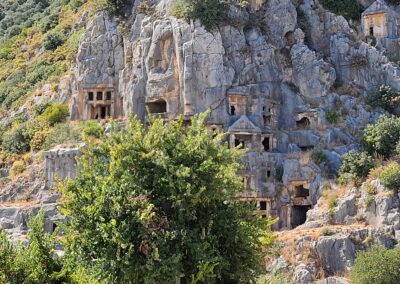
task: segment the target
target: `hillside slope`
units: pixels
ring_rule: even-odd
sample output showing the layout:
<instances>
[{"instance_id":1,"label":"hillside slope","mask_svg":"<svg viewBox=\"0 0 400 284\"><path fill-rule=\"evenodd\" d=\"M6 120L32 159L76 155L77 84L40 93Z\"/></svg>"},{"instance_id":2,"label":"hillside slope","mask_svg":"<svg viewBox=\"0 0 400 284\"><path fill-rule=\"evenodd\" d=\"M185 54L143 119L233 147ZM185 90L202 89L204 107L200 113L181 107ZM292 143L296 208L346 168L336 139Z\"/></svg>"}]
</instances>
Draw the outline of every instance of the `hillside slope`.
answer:
<instances>
[{"instance_id":1,"label":"hillside slope","mask_svg":"<svg viewBox=\"0 0 400 284\"><path fill-rule=\"evenodd\" d=\"M1 105L0 138L1 143L0 188L0 225L19 238L25 233L26 213L41 207L47 211L49 231L60 216L56 209L58 194L50 189L58 178L74 177L76 166L74 162L82 137L99 127L93 120L106 127L112 118L122 124L128 115L137 115L141 120L146 121L146 109L171 121L182 115L186 121L195 114L211 109L208 126L230 132L227 141L231 147L242 145L249 149L241 173L247 192L240 198L256 202L258 215L280 217L274 229L281 231L278 239L290 249L279 247L269 255L269 271L289 273L296 283L306 283L329 276L337 275L348 276L357 250L365 250L372 243L393 247L400 239L400 213L398 193L381 185L378 175L373 176L363 185L363 177L344 186L336 182L344 155L349 151L362 149L365 127L375 123L382 114L395 113L400 83L400 70L397 64L400 30L397 26L386 27L386 34L378 37L379 27L367 27L362 24L360 11L365 11L375 1L351 1L353 6L334 5L332 1L301 0L235 1L227 6L217 1L206 1L211 14L205 13L200 2L163 0L154 2L131 1L121 8L112 7L108 12L98 8L93 1L60 0L50 1L29 0L16 2L10 1L0 5L0 101ZM398 18L398 6L378 0L381 9L391 22ZM371 102L382 86L392 95L385 105ZM387 162L377 158L374 164L378 167Z\"/></svg>"}]
</instances>

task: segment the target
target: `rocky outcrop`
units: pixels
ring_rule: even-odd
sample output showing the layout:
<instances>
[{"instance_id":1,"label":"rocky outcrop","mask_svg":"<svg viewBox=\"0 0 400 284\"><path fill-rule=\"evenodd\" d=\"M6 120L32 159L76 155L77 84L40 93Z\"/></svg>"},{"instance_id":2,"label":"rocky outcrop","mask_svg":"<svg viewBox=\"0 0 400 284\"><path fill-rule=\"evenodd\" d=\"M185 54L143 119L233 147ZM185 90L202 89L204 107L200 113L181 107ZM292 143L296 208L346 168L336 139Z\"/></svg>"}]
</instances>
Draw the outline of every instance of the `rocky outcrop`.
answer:
<instances>
[{"instance_id":1,"label":"rocky outcrop","mask_svg":"<svg viewBox=\"0 0 400 284\"><path fill-rule=\"evenodd\" d=\"M323 236L319 238L316 244L316 250L321 258L321 260L324 270L330 275L337 273L347 273L350 269L354 261L356 252L354 244L350 240L347 236L341 235L337 235L333 236Z\"/></svg>"}]
</instances>

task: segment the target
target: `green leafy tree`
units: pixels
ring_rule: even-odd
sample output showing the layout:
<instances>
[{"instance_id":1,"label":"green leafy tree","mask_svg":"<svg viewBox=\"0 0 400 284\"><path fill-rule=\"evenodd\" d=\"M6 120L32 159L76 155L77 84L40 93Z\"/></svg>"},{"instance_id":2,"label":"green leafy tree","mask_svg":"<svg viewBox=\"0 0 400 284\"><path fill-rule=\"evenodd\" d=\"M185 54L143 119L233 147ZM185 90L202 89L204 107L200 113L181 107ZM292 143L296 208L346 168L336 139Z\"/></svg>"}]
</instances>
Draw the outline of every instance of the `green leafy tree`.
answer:
<instances>
[{"instance_id":1,"label":"green leafy tree","mask_svg":"<svg viewBox=\"0 0 400 284\"><path fill-rule=\"evenodd\" d=\"M343 16L347 19L359 19L360 17L360 6L358 2L354 0L320 0L320 2L325 9L327 9L332 12Z\"/></svg>"},{"instance_id":2,"label":"green leafy tree","mask_svg":"<svg viewBox=\"0 0 400 284\"><path fill-rule=\"evenodd\" d=\"M379 119L377 123L373 125L368 125L364 133L364 143L367 149L370 154L378 154L383 156L387 158L391 157L395 153L397 144L400 140L400 117L388 116L383 115Z\"/></svg>"},{"instance_id":3,"label":"green leafy tree","mask_svg":"<svg viewBox=\"0 0 400 284\"><path fill-rule=\"evenodd\" d=\"M61 186L64 203L64 212L68 217L66 249L74 258L86 264L87 269L98 272L100 278L109 283L174 283L178 278L183 283L253 283L263 268L262 249L273 241L274 236L269 229L271 221L254 216L252 206L236 199L238 192L244 189L241 179L236 173L240 167L239 160L244 150L230 149L222 141L224 135L212 133L205 127L204 122L208 113L193 118L190 126L184 127L182 119L165 124L161 119L152 119L146 130L137 119L128 119L126 128L120 131L112 127L109 137L95 146L89 140L79 161L80 165L76 180L68 182Z\"/></svg>"},{"instance_id":4,"label":"green leafy tree","mask_svg":"<svg viewBox=\"0 0 400 284\"><path fill-rule=\"evenodd\" d=\"M396 162L392 162L386 166L385 167L381 173L379 177L380 180L385 187L389 189L397 192L400 188L400 165Z\"/></svg>"},{"instance_id":5,"label":"green leafy tree","mask_svg":"<svg viewBox=\"0 0 400 284\"><path fill-rule=\"evenodd\" d=\"M339 177L345 180L353 180L364 177L368 176L369 172L373 167L373 162L372 157L365 152L351 151L344 155L342 161L342 165L339 171Z\"/></svg>"},{"instance_id":6,"label":"green leafy tree","mask_svg":"<svg viewBox=\"0 0 400 284\"><path fill-rule=\"evenodd\" d=\"M398 113L398 106L400 97L400 93L392 90L389 86L382 85L378 90L370 94L367 98L367 103L372 106L375 107L380 107L387 111L391 113Z\"/></svg>"},{"instance_id":7,"label":"green leafy tree","mask_svg":"<svg viewBox=\"0 0 400 284\"><path fill-rule=\"evenodd\" d=\"M398 247L394 249L387 249L381 246L376 246L365 252L358 253L354 266L351 272L351 283L358 284L376 284L380 283L391 284L395 284L399 283L400 267L400 248Z\"/></svg>"},{"instance_id":8,"label":"green leafy tree","mask_svg":"<svg viewBox=\"0 0 400 284\"><path fill-rule=\"evenodd\" d=\"M56 244L55 237L49 234L44 232L44 216L41 211L39 214L32 218L29 223L28 243L26 246L22 245L14 246L8 240L5 232L0 232L0 282L13 284L28 283L36 284L47 283L51 284L62 283L71 283L71 279L67 272L63 266L63 259L56 257L54 251Z\"/></svg>"}]
</instances>

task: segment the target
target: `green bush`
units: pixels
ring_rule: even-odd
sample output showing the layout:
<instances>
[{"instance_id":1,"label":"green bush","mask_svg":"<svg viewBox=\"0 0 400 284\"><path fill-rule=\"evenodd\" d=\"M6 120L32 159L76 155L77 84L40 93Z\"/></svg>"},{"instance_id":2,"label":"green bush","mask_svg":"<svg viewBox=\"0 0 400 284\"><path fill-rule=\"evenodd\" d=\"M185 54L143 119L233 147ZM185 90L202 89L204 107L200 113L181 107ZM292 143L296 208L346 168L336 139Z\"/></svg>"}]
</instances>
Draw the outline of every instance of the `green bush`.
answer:
<instances>
[{"instance_id":1,"label":"green bush","mask_svg":"<svg viewBox=\"0 0 400 284\"><path fill-rule=\"evenodd\" d=\"M104 0L101 4L102 8L106 10L111 16L128 16L127 11L131 10L130 9L130 6L132 2L131 0Z\"/></svg>"},{"instance_id":2,"label":"green bush","mask_svg":"<svg viewBox=\"0 0 400 284\"><path fill-rule=\"evenodd\" d=\"M334 124L338 122L339 121L339 117L337 112L334 110L329 109L325 111L325 117L328 122L332 124Z\"/></svg>"},{"instance_id":3,"label":"green bush","mask_svg":"<svg viewBox=\"0 0 400 284\"><path fill-rule=\"evenodd\" d=\"M380 283L391 284L395 284L399 283L400 267L400 247L393 249L387 249L381 246L376 246L365 252L359 252L357 255L356 260L351 272L351 283L356 284L376 284Z\"/></svg>"},{"instance_id":4,"label":"green bush","mask_svg":"<svg viewBox=\"0 0 400 284\"><path fill-rule=\"evenodd\" d=\"M311 154L311 159L317 164L325 163L329 160L327 155L321 150L313 150Z\"/></svg>"},{"instance_id":5,"label":"green bush","mask_svg":"<svg viewBox=\"0 0 400 284\"><path fill-rule=\"evenodd\" d=\"M364 177L368 176L369 172L373 167L373 162L372 157L365 152L359 152L354 150L345 154L342 159L342 165L339 171L339 177L345 180L353 180Z\"/></svg>"},{"instance_id":6,"label":"green bush","mask_svg":"<svg viewBox=\"0 0 400 284\"><path fill-rule=\"evenodd\" d=\"M58 123L64 122L69 115L69 110L68 105L64 104L54 104L50 106L46 108L46 109L41 116L44 119L51 125L49 126L53 126Z\"/></svg>"},{"instance_id":7,"label":"green bush","mask_svg":"<svg viewBox=\"0 0 400 284\"><path fill-rule=\"evenodd\" d=\"M39 115L43 114L46 109L51 106L51 103L49 102L44 102L46 103L37 104L33 106L34 112L35 110L36 115Z\"/></svg>"},{"instance_id":8,"label":"green bush","mask_svg":"<svg viewBox=\"0 0 400 284\"><path fill-rule=\"evenodd\" d=\"M56 237L44 232L44 214L40 213L35 217L30 219L29 224L28 241L28 245L19 245L15 246L8 241L6 233L0 230L0 283L8 283L12 284L23 283L30 283L34 284L45 283L72 283L68 270L64 268L63 259L55 255L54 251L56 247Z\"/></svg>"},{"instance_id":9,"label":"green bush","mask_svg":"<svg viewBox=\"0 0 400 284\"><path fill-rule=\"evenodd\" d=\"M373 107L379 107L391 113L398 113L398 106L400 97L400 93L392 90L389 86L383 85L378 89L378 90L370 94L367 98L367 103Z\"/></svg>"},{"instance_id":10,"label":"green bush","mask_svg":"<svg viewBox=\"0 0 400 284\"><path fill-rule=\"evenodd\" d=\"M182 0L182 1L174 3L171 11L172 15L178 18L183 18L188 21L193 20L200 20L201 24L209 31L213 30L221 24L228 20L229 5L229 1L219 0Z\"/></svg>"},{"instance_id":11,"label":"green bush","mask_svg":"<svg viewBox=\"0 0 400 284\"><path fill-rule=\"evenodd\" d=\"M320 0L320 2L324 8L332 12L343 16L347 19L359 19L360 17L360 12L361 8L357 1L353 0Z\"/></svg>"},{"instance_id":12,"label":"green bush","mask_svg":"<svg viewBox=\"0 0 400 284\"><path fill-rule=\"evenodd\" d=\"M87 121L82 125L84 126L82 132L84 137L91 137L100 138L104 132L104 127L99 124L95 121Z\"/></svg>"},{"instance_id":13,"label":"green bush","mask_svg":"<svg viewBox=\"0 0 400 284\"><path fill-rule=\"evenodd\" d=\"M379 176L379 178L382 184L383 185L387 188L393 191L398 192L400 188L400 166L397 162L393 162L385 166L385 167Z\"/></svg>"},{"instance_id":14,"label":"green bush","mask_svg":"<svg viewBox=\"0 0 400 284\"><path fill-rule=\"evenodd\" d=\"M80 136L80 132L76 129L67 124L57 124L54 128L48 135L45 140L43 147L46 151L52 148L57 145L66 144L73 144L77 143L81 141Z\"/></svg>"},{"instance_id":15,"label":"green bush","mask_svg":"<svg viewBox=\"0 0 400 284\"><path fill-rule=\"evenodd\" d=\"M364 144L366 148L370 154L377 154L381 155L386 158L391 157L395 152L397 143L400 141L400 117L388 116L383 115L379 119L377 123L373 125L368 125L364 132Z\"/></svg>"},{"instance_id":16,"label":"green bush","mask_svg":"<svg viewBox=\"0 0 400 284\"><path fill-rule=\"evenodd\" d=\"M13 165L10 170L10 177L13 178L18 175L25 171L26 167L24 161L21 161L17 160L19 161L14 161Z\"/></svg>"},{"instance_id":17,"label":"green bush","mask_svg":"<svg viewBox=\"0 0 400 284\"><path fill-rule=\"evenodd\" d=\"M26 129L24 125L21 125L16 127L5 133L3 137L2 146L3 150L9 153L18 154L24 153L28 151L29 151L29 138L28 140L25 134Z\"/></svg>"},{"instance_id":18,"label":"green bush","mask_svg":"<svg viewBox=\"0 0 400 284\"><path fill-rule=\"evenodd\" d=\"M64 39L63 35L62 35L58 33L51 33L47 34L43 42L43 47L47 50L55 50L64 43L65 40Z\"/></svg>"}]
</instances>

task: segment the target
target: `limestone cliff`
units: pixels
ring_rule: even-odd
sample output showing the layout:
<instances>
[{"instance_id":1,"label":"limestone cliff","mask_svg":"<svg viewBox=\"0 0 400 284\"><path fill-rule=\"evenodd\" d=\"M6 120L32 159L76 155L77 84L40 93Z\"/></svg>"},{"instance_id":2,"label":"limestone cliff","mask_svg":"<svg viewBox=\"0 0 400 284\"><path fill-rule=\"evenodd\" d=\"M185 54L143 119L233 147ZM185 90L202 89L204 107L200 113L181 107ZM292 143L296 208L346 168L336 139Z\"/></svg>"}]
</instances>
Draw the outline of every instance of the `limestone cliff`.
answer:
<instances>
[{"instance_id":1,"label":"limestone cliff","mask_svg":"<svg viewBox=\"0 0 400 284\"><path fill-rule=\"evenodd\" d=\"M87 23L79 44L79 50L62 93L70 104L71 121L114 118L123 121L128 115L137 115L142 121L146 119L146 108L170 121L182 114L187 121L194 114L211 109L208 125L220 128L229 133L228 141L231 148L243 144L249 151L244 162L245 168L240 174L249 190L241 198L257 201L257 211L260 215L280 217L274 229L283 231L281 238L294 245L295 251L271 260L269 270L282 269L292 274L295 283L309 283L316 279L339 274L346 275L358 249L365 249L363 242L370 236L380 243L390 247L400 240L399 200L397 195L392 196L380 195L372 206L356 208L357 200L362 200L361 189L356 187L339 196L335 216L330 216L324 208L323 192L328 185L336 190L335 178L340 167L342 155L352 149L358 149L364 126L376 121L381 113L365 105L365 96L382 84L400 91L399 67L387 59L393 47L387 48L384 41L374 45L364 37L361 22L347 20L326 10L315 0L290 1L286 0L250 1L248 6L230 5L229 22L209 32L198 21L187 21L171 16L172 0L154 1L150 8L144 9L139 0L135 1L128 19L110 18L106 12L99 12ZM74 177L73 157L79 153L76 149L47 151L44 156L46 165L45 178L32 180L42 180L43 185L32 193L36 199L53 201L57 197L48 188L54 181L54 176ZM0 210L0 226L7 229L18 228L23 218L16 208ZM1 201L13 201L9 189L0 191ZM316 150L329 158L321 162L311 158ZM334 224L329 235L323 236L320 231L329 224ZM361 1L366 8L373 1ZM385 192L376 181L379 192Z\"/></svg>"}]
</instances>

